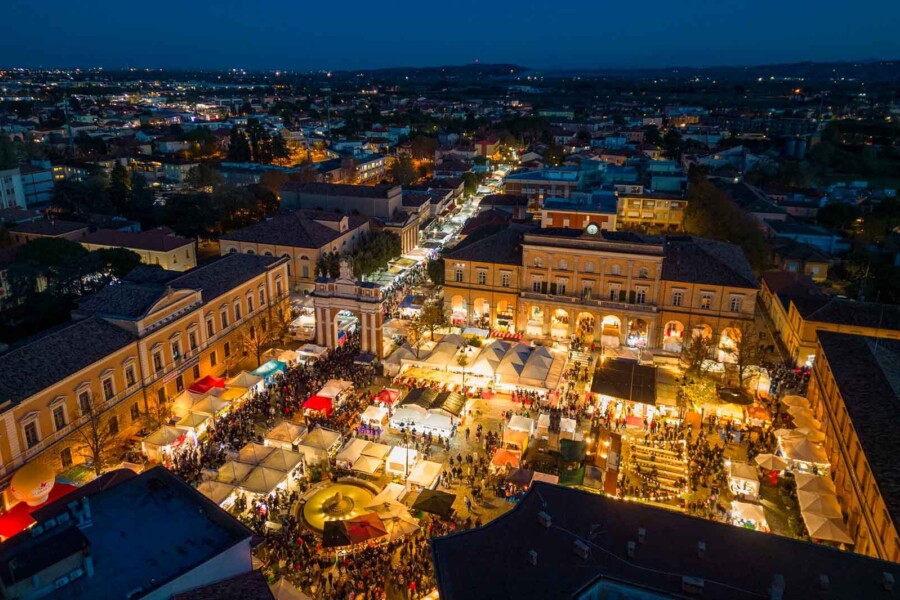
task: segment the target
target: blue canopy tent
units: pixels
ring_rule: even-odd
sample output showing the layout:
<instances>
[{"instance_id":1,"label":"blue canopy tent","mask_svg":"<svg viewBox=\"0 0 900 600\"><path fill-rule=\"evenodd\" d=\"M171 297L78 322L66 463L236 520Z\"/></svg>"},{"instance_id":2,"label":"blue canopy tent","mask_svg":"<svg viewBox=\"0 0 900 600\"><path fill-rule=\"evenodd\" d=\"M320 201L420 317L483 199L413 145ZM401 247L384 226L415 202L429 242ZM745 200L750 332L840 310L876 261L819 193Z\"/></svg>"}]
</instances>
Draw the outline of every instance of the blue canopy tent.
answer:
<instances>
[{"instance_id":1,"label":"blue canopy tent","mask_svg":"<svg viewBox=\"0 0 900 600\"><path fill-rule=\"evenodd\" d=\"M274 359L265 363L252 372L252 375L264 378L267 382L277 374L285 371L286 367L286 363Z\"/></svg>"}]
</instances>

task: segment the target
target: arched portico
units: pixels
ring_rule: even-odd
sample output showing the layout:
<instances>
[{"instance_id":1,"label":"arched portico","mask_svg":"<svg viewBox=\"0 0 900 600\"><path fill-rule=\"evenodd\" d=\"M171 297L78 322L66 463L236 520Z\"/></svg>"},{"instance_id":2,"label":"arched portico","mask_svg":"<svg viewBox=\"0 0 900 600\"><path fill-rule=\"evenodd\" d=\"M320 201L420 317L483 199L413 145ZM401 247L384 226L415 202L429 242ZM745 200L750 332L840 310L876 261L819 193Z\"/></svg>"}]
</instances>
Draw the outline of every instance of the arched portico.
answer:
<instances>
[{"instance_id":1,"label":"arched portico","mask_svg":"<svg viewBox=\"0 0 900 600\"><path fill-rule=\"evenodd\" d=\"M371 284L354 280L349 264L342 260L338 279L324 278L317 279L313 294L316 317L316 338L318 343L332 349L340 346L342 321L339 316L343 312L350 313L358 319L356 326L360 337L361 351L374 353L379 358L383 358L383 317L381 293L379 288Z\"/></svg>"}]
</instances>

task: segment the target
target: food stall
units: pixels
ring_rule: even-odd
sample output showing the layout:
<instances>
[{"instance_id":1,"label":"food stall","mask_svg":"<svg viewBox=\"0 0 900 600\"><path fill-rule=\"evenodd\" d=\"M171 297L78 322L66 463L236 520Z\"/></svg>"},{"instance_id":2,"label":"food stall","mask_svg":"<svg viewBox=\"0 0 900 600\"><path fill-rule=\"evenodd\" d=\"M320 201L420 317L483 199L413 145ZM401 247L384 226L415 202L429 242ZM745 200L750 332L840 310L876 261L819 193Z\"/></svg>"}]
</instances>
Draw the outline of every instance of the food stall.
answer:
<instances>
[{"instance_id":1,"label":"food stall","mask_svg":"<svg viewBox=\"0 0 900 600\"><path fill-rule=\"evenodd\" d=\"M310 343L305 344L297 350L298 356L299 354L298 361L308 363L313 362L323 357L327 354L328 350L325 346L321 346Z\"/></svg>"},{"instance_id":2,"label":"food stall","mask_svg":"<svg viewBox=\"0 0 900 600\"><path fill-rule=\"evenodd\" d=\"M732 501L732 521L734 525L745 528L759 531L768 532L769 528L764 512L763 507L757 504L753 504L739 501Z\"/></svg>"},{"instance_id":3,"label":"food stall","mask_svg":"<svg viewBox=\"0 0 900 600\"><path fill-rule=\"evenodd\" d=\"M254 375L262 378L268 383L272 381L278 374L283 373L287 365L283 362L273 359L261 365L251 373Z\"/></svg>"},{"instance_id":4,"label":"food stall","mask_svg":"<svg viewBox=\"0 0 900 600\"><path fill-rule=\"evenodd\" d=\"M143 439L141 443L143 454L152 462L163 463L163 455L168 452L184 443L187 434L184 430L169 426L163 426Z\"/></svg>"},{"instance_id":5,"label":"food stall","mask_svg":"<svg viewBox=\"0 0 900 600\"><path fill-rule=\"evenodd\" d=\"M303 435L300 439L298 445L298 450L303 453L307 464L317 464L326 461L337 452L341 443L341 437L340 433L320 427L316 427Z\"/></svg>"},{"instance_id":6,"label":"food stall","mask_svg":"<svg viewBox=\"0 0 900 600\"><path fill-rule=\"evenodd\" d=\"M387 428L389 421L389 410L383 407L371 405L362 413L360 417L362 425L366 427L383 429Z\"/></svg>"},{"instance_id":7,"label":"food stall","mask_svg":"<svg viewBox=\"0 0 900 600\"><path fill-rule=\"evenodd\" d=\"M190 386L189 391L201 394L205 394L209 392L214 388L223 388L226 386L224 379L210 375L208 375L196 381Z\"/></svg>"},{"instance_id":8,"label":"food stall","mask_svg":"<svg viewBox=\"0 0 900 600\"><path fill-rule=\"evenodd\" d=\"M729 485L730 489L734 495L754 500L758 497L760 486L757 468L750 464L741 462L731 462L729 472Z\"/></svg>"},{"instance_id":9,"label":"food stall","mask_svg":"<svg viewBox=\"0 0 900 600\"><path fill-rule=\"evenodd\" d=\"M242 371L241 373L227 381L227 386L234 387L244 388L252 392L261 392L265 390L265 383L263 378L253 375L246 371Z\"/></svg>"},{"instance_id":10,"label":"food stall","mask_svg":"<svg viewBox=\"0 0 900 600\"><path fill-rule=\"evenodd\" d=\"M287 420L283 420L267 433L264 439L264 444L268 446L277 447L287 450L292 450L296 448L300 439L307 431L307 426Z\"/></svg>"},{"instance_id":11,"label":"food stall","mask_svg":"<svg viewBox=\"0 0 900 600\"><path fill-rule=\"evenodd\" d=\"M531 438L534 434L536 428L534 420L520 415L512 415L506 426L506 429L512 431L522 431L527 433Z\"/></svg>"},{"instance_id":12,"label":"food stall","mask_svg":"<svg viewBox=\"0 0 900 600\"><path fill-rule=\"evenodd\" d=\"M419 455L416 450L400 446L393 447L385 463L385 469L388 474L396 476L404 477L411 472L418 460Z\"/></svg>"},{"instance_id":13,"label":"food stall","mask_svg":"<svg viewBox=\"0 0 900 600\"><path fill-rule=\"evenodd\" d=\"M399 390L391 388L384 388L378 392L373 400L373 402L382 406L393 406L400 398L402 394Z\"/></svg>"},{"instance_id":14,"label":"food stall","mask_svg":"<svg viewBox=\"0 0 900 600\"><path fill-rule=\"evenodd\" d=\"M334 406L340 406L342 403L346 394L353 390L353 385L351 381L333 379L326 382L326 384L315 395L334 399Z\"/></svg>"},{"instance_id":15,"label":"food stall","mask_svg":"<svg viewBox=\"0 0 900 600\"><path fill-rule=\"evenodd\" d=\"M334 403L332 398L319 395L314 395L309 398L303 403L302 407L305 415L311 415L316 416L321 415L327 417L333 413L334 407Z\"/></svg>"},{"instance_id":16,"label":"food stall","mask_svg":"<svg viewBox=\"0 0 900 600\"><path fill-rule=\"evenodd\" d=\"M409 473L407 480L408 484L421 488L434 489L438 482L443 468L441 463L421 459Z\"/></svg>"},{"instance_id":17,"label":"food stall","mask_svg":"<svg viewBox=\"0 0 900 600\"><path fill-rule=\"evenodd\" d=\"M236 489L234 485L217 481L204 481L197 487L197 491L217 505L227 510L233 504Z\"/></svg>"}]
</instances>

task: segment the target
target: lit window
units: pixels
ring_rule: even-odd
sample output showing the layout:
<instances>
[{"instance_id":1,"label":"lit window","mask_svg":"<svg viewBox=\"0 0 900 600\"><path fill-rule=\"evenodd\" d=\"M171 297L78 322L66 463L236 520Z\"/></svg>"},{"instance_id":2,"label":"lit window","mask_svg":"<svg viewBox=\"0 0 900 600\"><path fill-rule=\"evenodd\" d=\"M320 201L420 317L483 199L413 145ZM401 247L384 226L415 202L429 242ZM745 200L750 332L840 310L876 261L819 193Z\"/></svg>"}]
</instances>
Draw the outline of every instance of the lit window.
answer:
<instances>
[{"instance_id":1,"label":"lit window","mask_svg":"<svg viewBox=\"0 0 900 600\"><path fill-rule=\"evenodd\" d=\"M484 270L479 270L477 276L477 280L479 285L485 285L486 283L487 276L487 272Z\"/></svg>"}]
</instances>

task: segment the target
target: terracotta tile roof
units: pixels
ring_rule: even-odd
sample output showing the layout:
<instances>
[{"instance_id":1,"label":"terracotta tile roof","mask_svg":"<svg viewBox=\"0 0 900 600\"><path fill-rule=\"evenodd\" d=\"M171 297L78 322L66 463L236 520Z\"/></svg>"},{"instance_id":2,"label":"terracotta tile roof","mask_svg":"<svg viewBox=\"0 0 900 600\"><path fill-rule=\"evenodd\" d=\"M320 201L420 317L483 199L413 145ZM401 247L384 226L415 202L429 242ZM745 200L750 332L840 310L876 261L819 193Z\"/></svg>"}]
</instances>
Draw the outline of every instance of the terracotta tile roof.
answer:
<instances>
[{"instance_id":1,"label":"terracotta tile roof","mask_svg":"<svg viewBox=\"0 0 900 600\"><path fill-rule=\"evenodd\" d=\"M320 249L346 233L337 231L317 221L337 221L343 218L348 218L348 232L361 227L366 221L365 217L351 216L334 213L298 210L292 212L279 214L266 220L222 236L221 240L267 244L299 248Z\"/></svg>"},{"instance_id":2,"label":"terracotta tile roof","mask_svg":"<svg viewBox=\"0 0 900 600\"><path fill-rule=\"evenodd\" d=\"M88 235L79 242L83 243L160 252L168 251L194 244L192 239L175 235L164 227L140 232L127 232L110 229L101 229Z\"/></svg>"}]
</instances>

